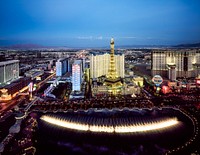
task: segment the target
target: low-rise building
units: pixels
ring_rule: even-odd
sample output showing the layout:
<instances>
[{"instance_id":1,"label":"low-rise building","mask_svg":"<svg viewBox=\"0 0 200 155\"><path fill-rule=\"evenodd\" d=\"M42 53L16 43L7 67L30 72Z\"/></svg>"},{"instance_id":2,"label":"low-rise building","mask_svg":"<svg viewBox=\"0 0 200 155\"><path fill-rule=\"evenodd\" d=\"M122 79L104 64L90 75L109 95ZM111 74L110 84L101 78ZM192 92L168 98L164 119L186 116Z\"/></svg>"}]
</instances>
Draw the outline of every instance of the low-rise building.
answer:
<instances>
[{"instance_id":1,"label":"low-rise building","mask_svg":"<svg viewBox=\"0 0 200 155\"><path fill-rule=\"evenodd\" d=\"M133 83L135 83L135 85L142 87L143 87L144 83L144 78L139 76L133 76L133 80L132 78Z\"/></svg>"}]
</instances>

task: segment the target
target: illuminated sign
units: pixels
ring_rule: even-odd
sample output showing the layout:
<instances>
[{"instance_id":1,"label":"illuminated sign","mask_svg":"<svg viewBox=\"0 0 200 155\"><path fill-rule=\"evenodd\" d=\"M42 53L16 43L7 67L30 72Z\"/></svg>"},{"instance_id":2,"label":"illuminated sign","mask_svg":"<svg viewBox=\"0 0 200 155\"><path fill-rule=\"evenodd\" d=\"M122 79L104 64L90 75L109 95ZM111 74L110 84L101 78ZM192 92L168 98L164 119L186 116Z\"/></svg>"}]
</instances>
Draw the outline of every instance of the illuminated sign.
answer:
<instances>
[{"instance_id":1,"label":"illuminated sign","mask_svg":"<svg viewBox=\"0 0 200 155\"><path fill-rule=\"evenodd\" d=\"M163 86L162 89L162 91L164 94L169 93L169 87L167 86Z\"/></svg>"},{"instance_id":2,"label":"illuminated sign","mask_svg":"<svg viewBox=\"0 0 200 155\"><path fill-rule=\"evenodd\" d=\"M28 86L29 88L29 92L32 92L33 90L33 82L30 82Z\"/></svg>"},{"instance_id":3,"label":"illuminated sign","mask_svg":"<svg viewBox=\"0 0 200 155\"><path fill-rule=\"evenodd\" d=\"M38 81L41 81L41 77L37 76L39 77L36 77L37 82Z\"/></svg>"},{"instance_id":4,"label":"illuminated sign","mask_svg":"<svg viewBox=\"0 0 200 155\"><path fill-rule=\"evenodd\" d=\"M196 84L200 84L200 79L197 79L196 82Z\"/></svg>"},{"instance_id":5,"label":"illuminated sign","mask_svg":"<svg viewBox=\"0 0 200 155\"><path fill-rule=\"evenodd\" d=\"M37 85L35 83L33 86L33 90L34 92L37 88Z\"/></svg>"}]
</instances>

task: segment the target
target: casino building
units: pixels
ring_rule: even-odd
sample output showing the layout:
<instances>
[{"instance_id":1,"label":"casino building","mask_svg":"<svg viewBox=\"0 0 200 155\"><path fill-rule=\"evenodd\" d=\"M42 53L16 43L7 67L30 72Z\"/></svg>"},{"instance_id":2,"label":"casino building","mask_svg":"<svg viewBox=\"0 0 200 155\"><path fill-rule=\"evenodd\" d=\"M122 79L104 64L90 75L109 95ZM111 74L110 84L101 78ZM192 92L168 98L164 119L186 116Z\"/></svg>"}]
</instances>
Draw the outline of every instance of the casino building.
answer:
<instances>
[{"instance_id":1,"label":"casino building","mask_svg":"<svg viewBox=\"0 0 200 155\"><path fill-rule=\"evenodd\" d=\"M69 63L68 60L69 59L63 58L62 59L58 59L56 63L56 76L61 76L65 74L68 70L68 68L69 64L67 63Z\"/></svg>"},{"instance_id":2,"label":"casino building","mask_svg":"<svg viewBox=\"0 0 200 155\"><path fill-rule=\"evenodd\" d=\"M90 74L91 78L97 78L101 76L104 76L108 74L108 72L110 65L110 54L106 52L94 52L90 53ZM124 53L120 52L116 51L118 52L114 52L114 59L115 65L117 76L124 78L124 67L125 69L124 62Z\"/></svg>"},{"instance_id":3,"label":"casino building","mask_svg":"<svg viewBox=\"0 0 200 155\"><path fill-rule=\"evenodd\" d=\"M120 55L116 55L115 53L114 46L114 40L115 39L111 38L110 45L110 54L103 54L98 56L94 55L91 56L90 62L91 80L92 78L91 88L92 96L107 95L111 96L126 95L130 95L133 97L135 97L141 93L140 89L143 85L143 78L137 76L131 77L125 77L124 74L124 54ZM103 76L101 77L98 76Z\"/></svg>"},{"instance_id":4,"label":"casino building","mask_svg":"<svg viewBox=\"0 0 200 155\"><path fill-rule=\"evenodd\" d=\"M192 77L197 77L198 74L200 74L200 51L198 50L155 50L151 52L152 61L151 66L152 76L157 75L161 75L162 77L166 77L171 80L176 80L177 77L187 77L185 78Z\"/></svg>"}]
</instances>

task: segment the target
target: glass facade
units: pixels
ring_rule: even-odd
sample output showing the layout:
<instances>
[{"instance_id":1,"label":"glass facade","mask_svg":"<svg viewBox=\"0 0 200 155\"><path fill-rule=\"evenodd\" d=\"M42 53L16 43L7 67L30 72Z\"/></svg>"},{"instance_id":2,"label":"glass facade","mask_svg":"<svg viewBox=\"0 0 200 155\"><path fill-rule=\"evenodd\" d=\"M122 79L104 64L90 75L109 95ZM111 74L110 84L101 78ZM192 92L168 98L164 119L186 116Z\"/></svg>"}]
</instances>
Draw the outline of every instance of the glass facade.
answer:
<instances>
[{"instance_id":1,"label":"glass facade","mask_svg":"<svg viewBox=\"0 0 200 155\"><path fill-rule=\"evenodd\" d=\"M75 91L79 91L81 90L82 76L82 61L80 60L76 60L72 65L72 90Z\"/></svg>"}]
</instances>

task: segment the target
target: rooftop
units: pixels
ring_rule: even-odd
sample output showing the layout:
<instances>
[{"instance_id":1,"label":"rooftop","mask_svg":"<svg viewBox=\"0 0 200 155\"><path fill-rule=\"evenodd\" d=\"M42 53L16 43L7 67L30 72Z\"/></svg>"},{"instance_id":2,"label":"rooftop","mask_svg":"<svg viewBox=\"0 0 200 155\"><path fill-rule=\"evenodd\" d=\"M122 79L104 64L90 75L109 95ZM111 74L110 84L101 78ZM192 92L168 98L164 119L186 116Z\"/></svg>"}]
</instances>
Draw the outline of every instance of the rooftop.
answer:
<instances>
[{"instance_id":1,"label":"rooftop","mask_svg":"<svg viewBox=\"0 0 200 155\"><path fill-rule=\"evenodd\" d=\"M99 55L110 54L110 52L106 51L107 52L100 51L96 51L94 52L90 52L90 55L95 55L93 56ZM115 51L115 55L123 55L124 53L120 51Z\"/></svg>"},{"instance_id":2,"label":"rooftop","mask_svg":"<svg viewBox=\"0 0 200 155\"><path fill-rule=\"evenodd\" d=\"M73 64L81 64L81 60L75 60Z\"/></svg>"},{"instance_id":3,"label":"rooftop","mask_svg":"<svg viewBox=\"0 0 200 155\"><path fill-rule=\"evenodd\" d=\"M0 62L0 66L4 66L5 65L19 62L19 60L11 60L7 61L4 61Z\"/></svg>"},{"instance_id":4,"label":"rooftop","mask_svg":"<svg viewBox=\"0 0 200 155\"><path fill-rule=\"evenodd\" d=\"M67 58L61 58L57 60L57 62L61 62L67 60Z\"/></svg>"}]
</instances>

